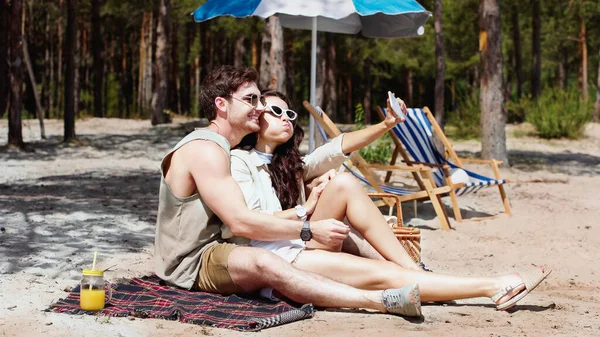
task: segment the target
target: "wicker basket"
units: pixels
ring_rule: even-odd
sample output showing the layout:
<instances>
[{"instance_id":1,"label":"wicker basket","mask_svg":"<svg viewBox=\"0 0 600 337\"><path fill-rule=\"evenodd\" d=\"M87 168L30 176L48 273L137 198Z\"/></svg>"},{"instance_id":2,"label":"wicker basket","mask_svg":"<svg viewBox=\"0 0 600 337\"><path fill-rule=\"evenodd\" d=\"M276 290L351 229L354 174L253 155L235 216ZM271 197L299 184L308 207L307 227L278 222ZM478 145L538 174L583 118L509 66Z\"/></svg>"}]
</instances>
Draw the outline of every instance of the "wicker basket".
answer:
<instances>
[{"instance_id":1,"label":"wicker basket","mask_svg":"<svg viewBox=\"0 0 600 337\"><path fill-rule=\"evenodd\" d=\"M396 237L412 259L417 263L421 261L421 248L420 244L421 238L419 229L407 227L403 227L401 204L399 196L387 193L369 193L368 195L372 198L384 198L393 200L396 206L397 222L398 223L391 226Z\"/></svg>"}]
</instances>

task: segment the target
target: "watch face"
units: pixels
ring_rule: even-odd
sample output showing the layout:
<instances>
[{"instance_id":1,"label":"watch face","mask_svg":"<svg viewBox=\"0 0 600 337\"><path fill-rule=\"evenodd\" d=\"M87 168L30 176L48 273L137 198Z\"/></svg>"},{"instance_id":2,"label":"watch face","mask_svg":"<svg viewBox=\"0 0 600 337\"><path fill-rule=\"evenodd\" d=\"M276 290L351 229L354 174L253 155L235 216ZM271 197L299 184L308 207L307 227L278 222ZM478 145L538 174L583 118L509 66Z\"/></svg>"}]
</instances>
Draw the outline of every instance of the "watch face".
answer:
<instances>
[{"instance_id":1,"label":"watch face","mask_svg":"<svg viewBox=\"0 0 600 337\"><path fill-rule=\"evenodd\" d=\"M303 229L300 234L300 236L301 240L306 241L310 241L312 238L312 234L310 230L308 229Z\"/></svg>"},{"instance_id":2,"label":"watch face","mask_svg":"<svg viewBox=\"0 0 600 337\"><path fill-rule=\"evenodd\" d=\"M306 214L306 210L305 208L301 206L297 206L296 209L296 215L300 218L304 217Z\"/></svg>"}]
</instances>

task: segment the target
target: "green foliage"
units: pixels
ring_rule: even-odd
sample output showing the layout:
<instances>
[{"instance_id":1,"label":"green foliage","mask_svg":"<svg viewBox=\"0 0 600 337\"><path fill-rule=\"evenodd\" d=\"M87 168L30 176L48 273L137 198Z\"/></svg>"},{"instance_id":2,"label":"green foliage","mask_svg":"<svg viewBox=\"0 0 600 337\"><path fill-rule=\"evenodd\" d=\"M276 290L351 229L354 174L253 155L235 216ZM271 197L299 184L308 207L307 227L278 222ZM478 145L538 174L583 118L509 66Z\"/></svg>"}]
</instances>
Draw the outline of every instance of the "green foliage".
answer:
<instances>
[{"instance_id":1,"label":"green foliage","mask_svg":"<svg viewBox=\"0 0 600 337\"><path fill-rule=\"evenodd\" d=\"M507 123L519 123L524 121L527 114L531 109L532 105L531 95L526 95L521 97L518 101L510 101L510 100L505 103L505 108L507 111Z\"/></svg>"},{"instance_id":2,"label":"green foliage","mask_svg":"<svg viewBox=\"0 0 600 337\"><path fill-rule=\"evenodd\" d=\"M464 139L479 138L481 130L480 127L480 109L479 92L476 90L470 93L466 93L459 101L457 110L450 113L449 112L447 124L454 127L452 134L452 137L460 139Z\"/></svg>"},{"instance_id":3,"label":"green foliage","mask_svg":"<svg viewBox=\"0 0 600 337\"><path fill-rule=\"evenodd\" d=\"M364 109L363 105L359 103L359 104L356 105L355 110L355 117L354 122L355 126L355 130L358 130L364 128L365 124L364 123Z\"/></svg>"},{"instance_id":4,"label":"green foliage","mask_svg":"<svg viewBox=\"0 0 600 337\"><path fill-rule=\"evenodd\" d=\"M115 73L110 73L106 78L107 82L107 94L105 98L107 102L106 116L110 118L117 118L121 117L121 114L124 114L124 111L119 111L119 105L120 85Z\"/></svg>"},{"instance_id":5,"label":"green foliage","mask_svg":"<svg viewBox=\"0 0 600 337\"><path fill-rule=\"evenodd\" d=\"M554 138L567 138L574 139L582 137L585 124L591 120L592 116L592 103L580 100L579 91L571 89L566 91L560 90L546 89L535 103L531 103L531 107L526 116L526 120L531 123L537 128L540 137L549 139Z\"/></svg>"},{"instance_id":6,"label":"green foliage","mask_svg":"<svg viewBox=\"0 0 600 337\"><path fill-rule=\"evenodd\" d=\"M385 164L389 163L393 150L393 142L388 132L386 134L368 146L360 149L359 153L367 162ZM362 104L357 104L355 108L355 130L359 130L365 127L364 120L364 109Z\"/></svg>"}]
</instances>

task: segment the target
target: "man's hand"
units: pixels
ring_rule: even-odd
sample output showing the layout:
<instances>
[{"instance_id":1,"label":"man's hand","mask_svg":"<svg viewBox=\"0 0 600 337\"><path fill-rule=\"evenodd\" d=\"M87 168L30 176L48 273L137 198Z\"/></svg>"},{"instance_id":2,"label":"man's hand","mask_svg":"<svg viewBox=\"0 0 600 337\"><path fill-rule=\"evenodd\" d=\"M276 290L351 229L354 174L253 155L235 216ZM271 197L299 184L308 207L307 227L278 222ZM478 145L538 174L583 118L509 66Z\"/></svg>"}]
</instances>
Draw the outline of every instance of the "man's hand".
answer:
<instances>
[{"instance_id":1,"label":"man's hand","mask_svg":"<svg viewBox=\"0 0 600 337\"><path fill-rule=\"evenodd\" d=\"M399 116L398 115L395 111L395 110L391 108L391 106L389 98L386 100L387 104L386 113L386 117L384 121L386 127L391 128L395 126L397 124L403 121L404 119ZM402 112L404 115L408 115L408 111L406 105L403 100L399 99L401 98L396 98L397 101L401 108Z\"/></svg>"},{"instance_id":2,"label":"man's hand","mask_svg":"<svg viewBox=\"0 0 600 337\"><path fill-rule=\"evenodd\" d=\"M331 247L336 247L342 244L344 240L348 237L350 230L349 226L340 221L333 219L325 219L327 220L311 221L310 226L313 237L314 240L324 245Z\"/></svg>"}]
</instances>

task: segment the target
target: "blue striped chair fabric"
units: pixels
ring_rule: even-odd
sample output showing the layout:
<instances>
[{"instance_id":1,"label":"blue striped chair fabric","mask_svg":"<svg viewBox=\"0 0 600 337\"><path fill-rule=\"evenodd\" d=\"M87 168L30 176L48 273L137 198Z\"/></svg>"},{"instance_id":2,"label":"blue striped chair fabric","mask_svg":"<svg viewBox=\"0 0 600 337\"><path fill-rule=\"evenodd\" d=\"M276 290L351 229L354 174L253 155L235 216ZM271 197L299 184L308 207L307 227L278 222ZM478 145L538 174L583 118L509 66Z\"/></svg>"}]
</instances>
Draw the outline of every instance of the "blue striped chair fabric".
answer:
<instances>
[{"instance_id":1,"label":"blue striped chair fabric","mask_svg":"<svg viewBox=\"0 0 600 337\"><path fill-rule=\"evenodd\" d=\"M461 169L465 171L469 177L469 182L464 183L454 184L456 195L462 195L478 191L483 188L487 187L500 185L506 183L507 179L493 179L465 169L447 160L437 149L434 144L432 126L430 122L422 109L408 109L408 115L405 122L397 124L392 130L395 135L399 138L414 160L421 163L428 163L440 165L433 170L433 176L437 186L442 186L446 185L444 172L441 166L446 164L453 169ZM381 108L384 114L386 113L385 108Z\"/></svg>"}]
</instances>

